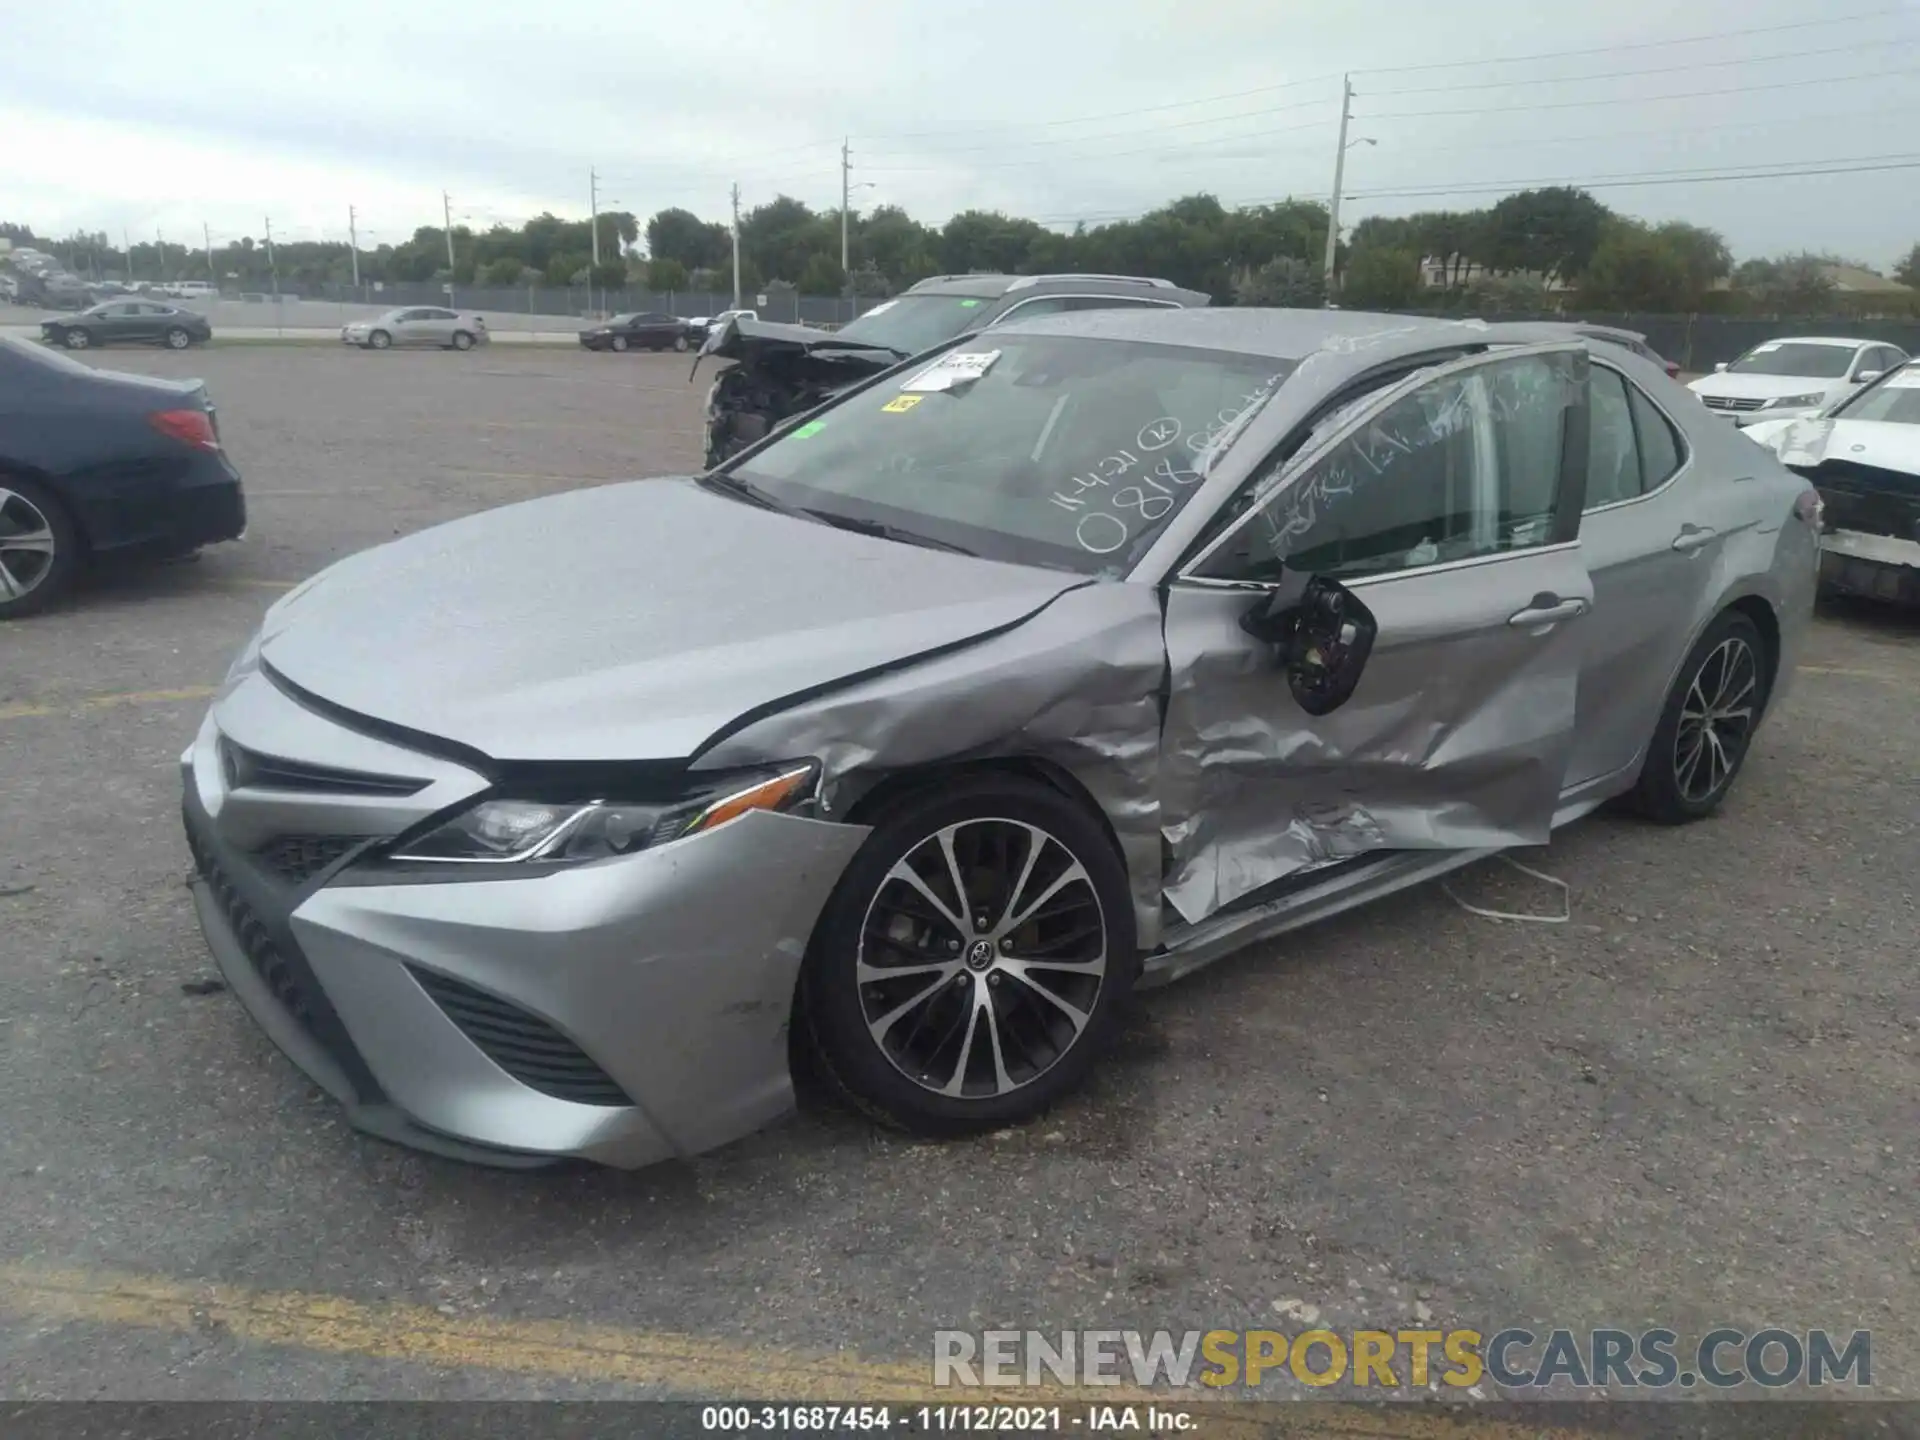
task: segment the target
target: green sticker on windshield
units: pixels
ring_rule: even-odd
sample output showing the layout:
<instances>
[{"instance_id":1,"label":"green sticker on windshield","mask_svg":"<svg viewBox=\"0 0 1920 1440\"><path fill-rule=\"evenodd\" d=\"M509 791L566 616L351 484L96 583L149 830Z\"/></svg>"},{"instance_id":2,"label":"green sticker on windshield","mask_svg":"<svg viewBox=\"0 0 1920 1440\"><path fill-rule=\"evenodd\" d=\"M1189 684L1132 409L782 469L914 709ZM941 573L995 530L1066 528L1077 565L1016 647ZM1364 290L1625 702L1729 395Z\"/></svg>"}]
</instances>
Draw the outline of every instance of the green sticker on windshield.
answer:
<instances>
[{"instance_id":1,"label":"green sticker on windshield","mask_svg":"<svg viewBox=\"0 0 1920 1440\"><path fill-rule=\"evenodd\" d=\"M960 308L977 308L982 302L977 299L964 299L959 302Z\"/></svg>"},{"instance_id":2,"label":"green sticker on windshield","mask_svg":"<svg viewBox=\"0 0 1920 1440\"><path fill-rule=\"evenodd\" d=\"M808 438L820 432L824 427L824 421L816 420L802 425L793 431L791 438L798 439Z\"/></svg>"}]
</instances>

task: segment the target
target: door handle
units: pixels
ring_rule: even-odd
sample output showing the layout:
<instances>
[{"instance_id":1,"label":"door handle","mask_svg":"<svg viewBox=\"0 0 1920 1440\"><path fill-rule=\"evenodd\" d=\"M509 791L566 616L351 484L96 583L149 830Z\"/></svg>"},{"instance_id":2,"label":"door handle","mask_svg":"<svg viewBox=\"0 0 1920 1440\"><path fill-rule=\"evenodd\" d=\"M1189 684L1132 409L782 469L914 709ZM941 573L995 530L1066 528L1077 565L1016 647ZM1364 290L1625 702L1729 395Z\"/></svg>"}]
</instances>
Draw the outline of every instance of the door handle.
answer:
<instances>
[{"instance_id":1,"label":"door handle","mask_svg":"<svg viewBox=\"0 0 1920 1440\"><path fill-rule=\"evenodd\" d=\"M1686 526L1671 543L1671 549L1684 553L1697 551L1712 541L1718 533L1711 528Z\"/></svg>"},{"instance_id":2,"label":"door handle","mask_svg":"<svg viewBox=\"0 0 1920 1440\"><path fill-rule=\"evenodd\" d=\"M1509 617L1509 625L1522 628L1546 625L1585 614L1589 602L1579 598L1562 600L1551 594L1536 595L1530 605Z\"/></svg>"}]
</instances>

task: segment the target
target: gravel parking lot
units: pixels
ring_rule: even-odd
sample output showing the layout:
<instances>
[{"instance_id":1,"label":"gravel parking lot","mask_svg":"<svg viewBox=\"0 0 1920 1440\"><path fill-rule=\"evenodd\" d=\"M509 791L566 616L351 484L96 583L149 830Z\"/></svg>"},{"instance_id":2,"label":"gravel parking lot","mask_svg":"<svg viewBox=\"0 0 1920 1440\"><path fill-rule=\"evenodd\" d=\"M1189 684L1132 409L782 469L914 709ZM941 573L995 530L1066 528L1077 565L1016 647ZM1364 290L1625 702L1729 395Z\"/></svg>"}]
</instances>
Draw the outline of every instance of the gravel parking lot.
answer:
<instances>
[{"instance_id":1,"label":"gravel parking lot","mask_svg":"<svg viewBox=\"0 0 1920 1440\"><path fill-rule=\"evenodd\" d=\"M1920 622L1863 606L1822 614L1802 672L1721 815L1685 830L1596 816L1524 859L1571 885L1570 924L1506 924L1469 915L1438 885L1251 952L1138 1003L1120 1048L1090 1090L1034 1126L969 1143L917 1146L813 1103L784 1125L707 1157L646 1172L493 1173L415 1156L353 1134L212 979L184 885L175 764L229 658L277 592L350 551L474 510L570 487L683 471L697 463L702 382L687 384L688 359L495 349L463 356L258 347L182 355L111 351L98 364L207 379L251 502L244 543L100 582L59 612L0 631L0 1095L0 1393L12 1397L381 1397L778 1391L779 1355L839 1354L842 1399L888 1367L924 1367L934 1327L1293 1328L1308 1305L1326 1327L1665 1325L1694 1338L1715 1326L1872 1329L1875 1390L1920 1396L1915 1122L1919 1114ZM1454 880L1459 896L1498 909L1551 910L1551 889L1489 865ZM573 1361L541 1363L534 1321L617 1327ZM527 565L554 563L531 532ZM272 1308L293 1293L304 1321Z\"/></svg>"}]
</instances>

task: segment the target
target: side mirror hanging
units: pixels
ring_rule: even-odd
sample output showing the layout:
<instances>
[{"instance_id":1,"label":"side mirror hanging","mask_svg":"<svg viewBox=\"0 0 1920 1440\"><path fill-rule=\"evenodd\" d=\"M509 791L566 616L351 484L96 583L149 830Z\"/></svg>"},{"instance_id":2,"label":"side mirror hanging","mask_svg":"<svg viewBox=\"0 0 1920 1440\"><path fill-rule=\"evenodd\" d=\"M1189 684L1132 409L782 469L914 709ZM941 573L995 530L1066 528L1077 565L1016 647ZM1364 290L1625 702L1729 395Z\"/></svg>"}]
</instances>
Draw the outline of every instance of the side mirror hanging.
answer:
<instances>
[{"instance_id":1,"label":"side mirror hanging","mask_svg":"<svg viewBox=\"0 0 1920 1440\"><path fill-rule=\"evenodd\" d=\"M1289 575L1241 618L1242 629L1255 638L1275 647L1294 699L1308 715L1323 716L1345 704L1357 688L1379 629L1374 616L1351 590L1327 577L1297 577Z\"/></svg>"}]
</instances>

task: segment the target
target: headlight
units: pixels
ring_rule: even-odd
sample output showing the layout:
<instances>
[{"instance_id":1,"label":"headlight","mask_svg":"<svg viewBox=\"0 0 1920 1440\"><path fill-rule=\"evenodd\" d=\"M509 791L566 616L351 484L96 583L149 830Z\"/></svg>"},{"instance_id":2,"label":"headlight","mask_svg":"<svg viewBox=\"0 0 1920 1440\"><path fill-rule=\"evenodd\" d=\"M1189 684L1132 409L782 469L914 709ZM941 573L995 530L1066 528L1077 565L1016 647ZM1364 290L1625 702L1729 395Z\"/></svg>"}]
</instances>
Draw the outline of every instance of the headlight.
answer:
<instances>
[{"instance_id":1,"label":"headlight","mask_svg":"<svg viewBox=\"0 0 1920 1440\"><path fill-rule=\"evenodd\" d=\"M529 863L560 866L630 854L720 826L753 810L791 812L813 800L819 773L817 762L808 761L728 774L668 802L634 803L602 800L552 803L504 799L483 800L392 854L395 860L434 863Z\"/></svg>"},{"instance_id":2,"label":"headlight","mask_svg":"<svg viewBox=\"0 0 1920 1440\"><path fill-rule=\"evenodd\" d=\"M1761 408L1765 409L1782 408L1801 408L1819 405L1825 400L1825 391L1774 398L1766 401Z\"/></svg>"}]
</instances>

